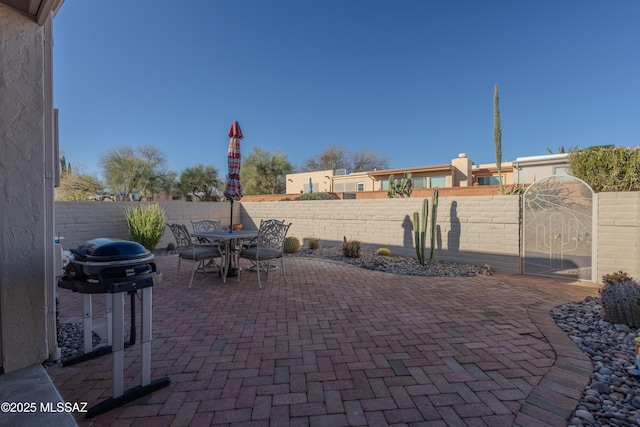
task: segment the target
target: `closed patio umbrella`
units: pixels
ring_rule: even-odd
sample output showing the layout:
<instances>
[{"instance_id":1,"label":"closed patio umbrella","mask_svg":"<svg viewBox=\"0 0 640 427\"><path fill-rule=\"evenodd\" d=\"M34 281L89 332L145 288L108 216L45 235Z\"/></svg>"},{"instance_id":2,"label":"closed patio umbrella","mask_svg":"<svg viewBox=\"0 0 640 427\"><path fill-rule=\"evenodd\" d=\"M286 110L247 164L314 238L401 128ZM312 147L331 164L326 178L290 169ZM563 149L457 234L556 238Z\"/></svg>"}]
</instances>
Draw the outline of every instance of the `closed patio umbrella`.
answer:
<instances>
[{"instance_id":1,"label":"closed patio umbrella","mask_svg":"<svg viewBox=\"0 0 640 427\"><path fill-rule=\"evenodd\" d=\"M231 126L228 135L230 139L228 151L228 172L224 194L225 197L231 201L231 209L230 232L232 232L233 218L233 202L239 200L243 197L242 185L240 179L241 158L240 151L240 140L244 138L238 122L234 121Z\"/></svg>"}]
</instances>

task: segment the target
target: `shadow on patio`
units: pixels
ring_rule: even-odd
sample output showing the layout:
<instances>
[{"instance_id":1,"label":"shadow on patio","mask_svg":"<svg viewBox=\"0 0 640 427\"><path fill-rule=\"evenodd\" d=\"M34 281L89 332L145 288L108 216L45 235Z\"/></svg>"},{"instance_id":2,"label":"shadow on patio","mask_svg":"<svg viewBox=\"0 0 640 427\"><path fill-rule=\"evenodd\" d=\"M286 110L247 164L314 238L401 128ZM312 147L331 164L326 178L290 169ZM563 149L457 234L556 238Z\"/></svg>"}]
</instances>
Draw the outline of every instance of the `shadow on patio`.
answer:
<instances>
[{"instance_id":1,"label":"shadow on patio","mask_svg":"<svg viewBox=\"0 0 640 427\"><path fill-rule=\"evenodd\" d=\"M264 289L258 289L255 273L244 273L239 284L231 277L226 285L215 274L197 275L192 288L187 290L189 268L176 275L177 256L160 256L155 259L164 279L153 288L153 331L151 380L168 375L170 385L138 400L88 420L77 414L79 425L276 425L301 425L320 426L409 424L510 426L542 423L564 426L589 380L591 362L552 321L549 311L552 307L598 293L596 284L522 276L496 275L488 277L438 278L391 275L324 260L292 257L286 259L289 284L285 284L279 271L272 272ZM68 367L55 366L47 369L64 400L70 402L88 402L89 407L112 396L112 357L108 355ZM79 321L82 316L81 295L60 289L60 322ZM125 389L140 385L140 349L138 345L125 350ZM104 305L102 296L94 296L94 328L100 334Z\"/></svg>"}]
</instances>

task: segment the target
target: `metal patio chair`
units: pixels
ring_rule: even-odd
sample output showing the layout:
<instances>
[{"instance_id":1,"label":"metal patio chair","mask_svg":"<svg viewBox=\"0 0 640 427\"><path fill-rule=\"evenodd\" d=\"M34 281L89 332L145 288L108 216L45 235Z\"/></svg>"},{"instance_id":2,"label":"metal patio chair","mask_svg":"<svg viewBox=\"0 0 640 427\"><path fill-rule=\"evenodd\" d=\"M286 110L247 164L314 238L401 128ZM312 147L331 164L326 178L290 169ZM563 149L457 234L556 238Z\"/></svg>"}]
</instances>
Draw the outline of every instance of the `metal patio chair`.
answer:
<instances>
[{"instance_id":1,"label":"metal patio chair","mask_svg":"<svg viewBox=\"0 0 640 427\"><path fill-rule=\"evenodd\" d=\"M262 220L260 226L257 237L251 241L249 246L245 248L239 253L239 257L246 259L252 262L257 272L259 288L262 288L260 276L261 270L264 271L268 281L268 275L271 268L271 261L280 258L282 271L286 283L288 283L284 261L284 241L291 223L287 224L279 220L271 219L269 220ZM238 282L240 279L240 269L238 272Z\"/></svg>"},{"instance_id":2,"label":"metal patio chair","mask_svg":"<svg viewBox=\"0 0 640 427\"><path fill-rule=\"evenodd\" d=\"M222 256L218 246L210 243L201 244L198 240L191 236L186 226L181 224L167 224L171 230L175 238L179 257L178 272L180 271L181 261L185 259L193 262L193 268L188 288L191 287L196 271L201 271L206 273L205 267L215 263L215 258L221 258Z\"/></svg>"}]
</instances>

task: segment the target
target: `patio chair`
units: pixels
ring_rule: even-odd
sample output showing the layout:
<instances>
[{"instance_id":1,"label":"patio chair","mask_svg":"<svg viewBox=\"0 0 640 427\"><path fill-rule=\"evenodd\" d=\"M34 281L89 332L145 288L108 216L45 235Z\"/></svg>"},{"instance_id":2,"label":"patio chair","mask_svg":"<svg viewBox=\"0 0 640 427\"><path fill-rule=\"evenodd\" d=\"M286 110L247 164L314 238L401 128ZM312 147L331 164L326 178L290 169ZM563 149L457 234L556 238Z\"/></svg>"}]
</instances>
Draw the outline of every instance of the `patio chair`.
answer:
<instances>
[{"instance_id":1,"label":"patio chair","mask_svg":"<svg viewBox=\"0 0 640 427\"><path fill-rule=\"evenodd\" d=\"M221 222L213 220L203 220L199 221L191 221L194 232L208 232L221 231L222 229Z\"/></svg>"},{"instance_id":2,"label":"patio chair","mask_svg":"<svg viewBox=\"0 0 640 427\"><path fill-rule=\"evenodd\" d=\"M201 220L199 221L191 221L192 226L195 233L202 232L207 232L222 231L223 229L220 220ZM222 262L224 263L224 246L225 243L207 238L202 237L198 237L199 242L203 245L212 245L218 247L222 258L223 258ZM233 257L233 262L237 263L237 257Z\"/></svg>"},{"instance_id":3,"label":"patio chair","mask_svg":"<svg viewBox=\"0 0 640 427\"><path fill-rule=\"evenodd\" d=\"M221 222L213 220L202 220L200 221L191 221L192 226L195 233L202 232L213 232L222 230ZM216 244L219 242L206 238L202 237L198 237L198 241L202 244Z\"/></svg>"},{"instance_id":4,"label":"patio chair","mask_svg":"<svg viewBox=\"0 0 640 427\"><path fill-rule=\"evenodd\" d=\"M282 271L286 283L288 283L284 262L284 241L291 223L287 224L279 220L271 219L261 221L257 237L251 241L251 245L245 248L239 253L239 257L246 259L252 262L257 272L259 288L262 288L260 276L261 270L265 271L266 277L268 281L268 274L271 268L271 261L280 258ZM240 269L238 272L238 282L240 279Z\"/></svg>"},{"instance_id":5,"label":"patio chair","mask_svg":"<svg viewBox=\"0 0 640 427\"><path fill-rule=\"evenodd\" d=\"M178 272L180 271L181 261L185 259L193 262L193 268L188 288L191 287L196 271L201 271L206 273L205 267L212 265L216 265L214 258L221 258L222 256L218 246L210 243L203 244L191 236L186 226L181 224L167 224L171 230L176 241L179 258L178 268Z\"/></svg>"}]
</instances>

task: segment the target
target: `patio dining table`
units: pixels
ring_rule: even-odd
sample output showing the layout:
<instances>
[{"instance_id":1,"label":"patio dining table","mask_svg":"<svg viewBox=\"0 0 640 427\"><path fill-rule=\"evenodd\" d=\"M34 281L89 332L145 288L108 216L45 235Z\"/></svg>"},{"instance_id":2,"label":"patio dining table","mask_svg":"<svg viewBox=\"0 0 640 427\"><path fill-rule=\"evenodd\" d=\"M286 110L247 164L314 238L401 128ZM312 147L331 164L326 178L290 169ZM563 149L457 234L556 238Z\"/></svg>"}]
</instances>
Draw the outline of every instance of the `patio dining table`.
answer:
<instances>
[{"instance_id":1,"label":"patio dining table","mask_svg":"<svg viewBox=\"0 0 640 427\"><path fill-rule=\"evenodd\" d=\"M221 264L221 275L224 283L225 283L231 266L231 256L238 246L239 241L250 240L258 236L258 231L253 231L235 230L233 231L225 231L197 232L191 234L194 236L200 238L205 238L214 241L219 241L222 246L222 250L221 251L224 258Z\"/></svg>"}]
</instances>

